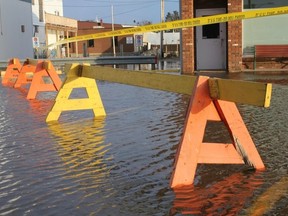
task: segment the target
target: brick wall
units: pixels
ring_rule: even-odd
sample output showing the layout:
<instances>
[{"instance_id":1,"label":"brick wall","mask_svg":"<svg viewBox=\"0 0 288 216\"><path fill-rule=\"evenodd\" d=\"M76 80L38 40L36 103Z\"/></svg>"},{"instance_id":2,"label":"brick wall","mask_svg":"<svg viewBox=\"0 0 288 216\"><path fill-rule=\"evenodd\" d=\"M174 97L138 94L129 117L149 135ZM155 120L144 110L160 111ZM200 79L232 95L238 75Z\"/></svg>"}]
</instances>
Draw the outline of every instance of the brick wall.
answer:
<instances>
[{"instance_id":1,"label":"brick wall","mask_svg":"<svg viewBox=\"0 0 288 216\"><path fill-rule=\"evenodd\" d=\"M182 62L182 73L185 74L193 74L195 69L194 66L195 66L194 61L194 29L192 28L185 28L187 29L182 29L182 50L181 54ZM193 12L193 0L181 0L181 11L182 19L186 19L194 17Z\"/></svg>"},{"instance_id":2,"label":"brick wall","mask_svg":"<svg viewBox=\"0 0 288 216\"><path fill-rule=\"evenodd\" d=\"M236 21L228 22L227 29L228 27L228 72L237 72L241 71L242 67L242 21L240 20L241 21ZM242 10L242 0L228 0L227 3L228 3L227 8L228 13L239 12L243 11Z\"/></svg>"},{"instance_id":3,"label":"brick wall","mask_svg":"<svg viewBox=\"0 0 288 216\"><path fill-rule=\"evenodd\" d=\"M112 55L113 53L113 49L112 38L103 38L101 39L94 40L94 46L88 46L88 41L82 41L78 42L78 52L81 56L82 55L84 50L83 49L85 43L87 46L87 51L90 56L108 55ZM91 21L78 21L78 33L77 31L78 36L90 34L102 33L103 32L108 32L112 30L112 24L108 23L102 23L104 22L99 23ZM129 35L125 36L121 36L115 37L115 41L117 41L115 49L116 53L120 53L121 52L120 48L122 44L123 47L123 52L126 53L130 53L134 52L134 44L127 44L126 41L126 37L133 37L133 35ZM123 29L122 25L116 24L114 26L115 30L119 30ZM74 54L71 51L72 55Z\"/></svg>"},{"instance_id":4,"label":"brick wall","mask_svg":"<svg viewBox=\"0 0 288 216\"><path fill-rule=\"evenodd\" d=\"M242 67L242 21L234 21L227 24L228 39L227 37L228 43L227 51L228 59L228 72L236 72L241 71ZM182 73L186 74L190 74L194 73L195 68L194 55L194 47L195 49L194 40L194 35L193 28L182 29ZM182 19L191 18L193 17L193 11L194 13L193 4L193 0L181 0L181 9ZM227 0L227 9L228 13L237 12L241 12L243 7L242 4L242 0Z\"/></svg>"}]
</instances>

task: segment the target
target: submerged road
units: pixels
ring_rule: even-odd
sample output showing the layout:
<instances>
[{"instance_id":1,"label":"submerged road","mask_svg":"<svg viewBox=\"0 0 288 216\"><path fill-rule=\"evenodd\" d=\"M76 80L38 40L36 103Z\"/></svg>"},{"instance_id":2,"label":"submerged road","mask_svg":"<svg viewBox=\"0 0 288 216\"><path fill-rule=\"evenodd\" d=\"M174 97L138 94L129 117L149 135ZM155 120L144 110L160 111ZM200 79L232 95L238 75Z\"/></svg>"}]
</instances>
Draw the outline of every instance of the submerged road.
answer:
<instances>
[{"instance_id":1,"label":"submerged road","mask_svg":"<svg viewBox=\"0 0 288 216\"><path fill-rule=\"evenodd\" d=\"M189 102L189 96L105 82L97 82L107 114L107 118L90 119L94 115L89 111L66 112L61 117L59 123L46 124L45 119L54 101L56 93L40 93L35 100L26 100L27 88L17 89L0 85L0 215L174 215L236 215L285 215L288 210L287 172L288 168L288 135L287 131L288 123L287 106L288 80L287 76L261 76L238 74L228 78L274 83L272 96L271 107L267 109L239 104L239 109L257 147L267 169L263 172L255 172L242 165L199 165L193 186L173 191L169 188L169 184L174 158L182 133L186 110ZM219 142L229 141L225 128L221 125L210 123L204 140ZM83 91L73 93L75 97L83 96Z\"/></svg>"}]
</instances>

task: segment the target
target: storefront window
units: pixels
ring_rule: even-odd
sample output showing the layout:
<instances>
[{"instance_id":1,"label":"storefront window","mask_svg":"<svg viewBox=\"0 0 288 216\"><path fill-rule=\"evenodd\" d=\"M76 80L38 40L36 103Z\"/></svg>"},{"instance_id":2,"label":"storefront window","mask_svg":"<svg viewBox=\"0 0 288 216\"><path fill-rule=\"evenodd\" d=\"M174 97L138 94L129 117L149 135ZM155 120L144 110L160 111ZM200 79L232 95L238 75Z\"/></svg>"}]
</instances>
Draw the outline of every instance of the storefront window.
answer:
<instances>
[{"instance_id":1,"label":"storefront window","mask_svg":"<svg viewBox=\"0 0 288 216\"><path fill-rule=\"evenodd\" d=\"M244 0L244 9L262 8L270 8L277 7L286 6L288 5L287 0Z\"/></svg>"}]
</instances>

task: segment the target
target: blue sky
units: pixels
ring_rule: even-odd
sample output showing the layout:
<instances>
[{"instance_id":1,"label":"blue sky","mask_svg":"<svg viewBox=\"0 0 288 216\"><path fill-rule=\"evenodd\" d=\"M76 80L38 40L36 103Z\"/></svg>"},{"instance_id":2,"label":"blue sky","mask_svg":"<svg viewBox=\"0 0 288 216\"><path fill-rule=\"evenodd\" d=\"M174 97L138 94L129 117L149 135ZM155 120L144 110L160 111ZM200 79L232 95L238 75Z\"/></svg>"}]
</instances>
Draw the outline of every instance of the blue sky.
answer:
<instances>
[{"instance_id":1,"label":"blue sky","mask_svg":"<svg viewBox=\"0 0 288 216\"><path fill-rule=\"evenodd\" d=\"M102 18L104 22L111 23L112 19L112 12L111 7L113 4L114 18L114 22L121 24L134 24L134 19L136 22L141 22L146 20L155 23L160 22L161 18L161 12L160 6L161 0L63 0L64 16L75 19L80 20L96 20L97 17L99 20ZM164 0L165 10L165 16L168 12L172 12L175 10L179 11L179 0Z\"/></svg>"}]
</instances>

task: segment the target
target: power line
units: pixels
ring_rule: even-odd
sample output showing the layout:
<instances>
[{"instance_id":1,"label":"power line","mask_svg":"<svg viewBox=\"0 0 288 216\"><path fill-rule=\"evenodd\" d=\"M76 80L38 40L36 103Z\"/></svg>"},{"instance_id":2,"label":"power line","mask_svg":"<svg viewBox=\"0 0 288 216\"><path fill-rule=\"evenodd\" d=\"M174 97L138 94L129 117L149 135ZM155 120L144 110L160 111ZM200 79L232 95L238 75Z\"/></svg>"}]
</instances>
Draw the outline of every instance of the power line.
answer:
<instances>
[{"instance_id":1,"label":"power line","mask_svg":"<svg viewBox=\"0 0 288 216\"><path fill-rule=\"evenodd\" d=\"M115 14L117 15L114 14L114 16L122 15L125 14L129 14L130 12L139 11L137 10L142 10L144 8L148 8L155 5L155 3L154 3L150 5L145 7L140 7L129 10L119 13Z\"/></svg>"},{"instance_id":2,"label":"power line","mask_svg":"<svg viewBox=\"0 0 288 216\"><path fill-rule=\"evenodd\" d=\"M119 0L115 1L111 0L112 1L102 0L84 0L80 1L66 0L62 5L65 15L65 9L74 8L78 8L84 10L85 10L89 8L96 8L95 13L100 13L104 12L105 8L107 8L107 16L101 16L102 19L106 19L111 18L110 11L108 14L108 11L111 7L111 3L113 3L114 7L122 11L117 13L117 9L113 16L118 17L122 15L128 15L135 16L135 13L138 13L138 11L149 8L157 6L158 8L159 4L159 0L150 0L146 1L140 0L139 1L135 0L125 0L123 1ZM166 3L179 3L179 1L177 0L165 0ZM45 7L55 7L60 6L51 4L47 3L49 4L45 4ZM87 15L83 14L86 18L83 19L87 19ZM123 9L123 7L128 9ZM149 13L148 11L147 15L147 17ZM99 8L99 10L96 9Z\"/></svg>"},{"instance_id":3,"label":"power line","mask_svg":"<svg viewBox=\"0 0 288 216\"><path fill-rule=\"evenodd\" d=\"M72 5L72 4L70 5L71 2L69 2L69 5L64 3L63 6L64 7L110 7L111 5L111 3L108 1L97 1L97 3L102 3L100 4L94 5L86 4L82 4ZM122 2L116 1L118 2L113 3L114 6L120 6L118 7L125 6L125 8L128 4L130 6L132 5L136 5L143 4L143 5L151 3L156 3L156 1L154 0L146 1L144 2L141 0L143 2L138 2L134 0L135 1L120 1ZM104 3L106 4L102 5ZM89 0L86 0L87 1Z\"/></svg>"}]
</instances>

